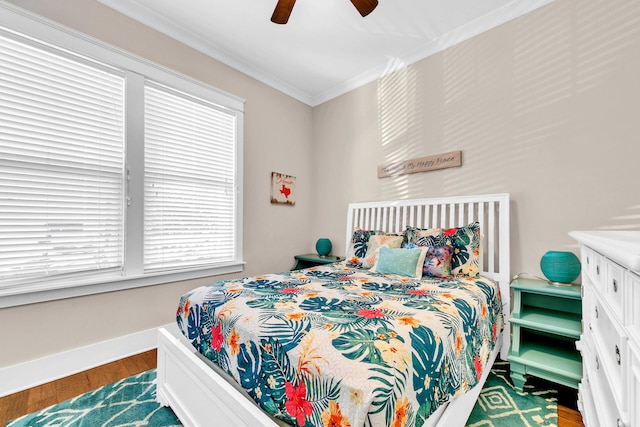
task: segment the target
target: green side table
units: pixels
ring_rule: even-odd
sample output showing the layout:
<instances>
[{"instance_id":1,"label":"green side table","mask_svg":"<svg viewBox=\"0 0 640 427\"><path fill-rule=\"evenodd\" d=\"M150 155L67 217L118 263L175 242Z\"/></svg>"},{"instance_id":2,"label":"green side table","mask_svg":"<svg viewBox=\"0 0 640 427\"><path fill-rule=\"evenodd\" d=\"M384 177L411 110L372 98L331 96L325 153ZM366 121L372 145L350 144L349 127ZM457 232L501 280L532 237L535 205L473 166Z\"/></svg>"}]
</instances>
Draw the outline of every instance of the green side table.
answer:
<instances>
[{"instance_id":1,"label":"green side table","mask_svg":"<svg viewBox=\"0 0 640 427\"><path fill-rule=\"evenodd\" d=\"M517 390L522 391L526 380L525 375L535 376L558 384L577 389L582 376L582 364L581 355L575 346L580 337L582 316L581 295L580 285L562 286L555 286L546 281L526 278L517 278L512 281L511 286L514 295L512 312L510 320L512 327L512 340L508 358L510 365L510 376Z\"/></svg>"},{"instance_id":2,"label":"green side table","mask_svg":"<svg viewBox=\"0 0 640 427\"><path fill-rule=\"evenodd\" d=\"M294 255L295 264L292 270L297 270L306 268L338 262L343 260L344 258L333 256L321 256L317 254L304 254L300 255Z\"/></svg>"}]
</instances>

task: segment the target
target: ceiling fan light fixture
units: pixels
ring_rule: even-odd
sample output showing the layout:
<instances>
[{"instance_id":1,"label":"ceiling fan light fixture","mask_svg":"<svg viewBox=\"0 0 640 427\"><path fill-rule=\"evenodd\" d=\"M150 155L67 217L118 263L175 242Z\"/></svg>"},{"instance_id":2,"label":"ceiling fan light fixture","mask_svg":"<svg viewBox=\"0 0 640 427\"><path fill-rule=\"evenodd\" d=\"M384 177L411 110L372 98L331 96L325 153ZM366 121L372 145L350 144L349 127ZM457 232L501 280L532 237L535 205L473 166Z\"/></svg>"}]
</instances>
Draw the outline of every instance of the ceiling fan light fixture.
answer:
<instances>
[{"instance_id":1,"label":"ceiling fan light fixture","mask_svg":"<svg viewBox=\"0 0 640 427\"><path fill-rule=\"evenodd\" d=\"M272 16L271 21L277 24L286 24L290 16L296 0L279 0L275 8Z\"/></svg>"},{"instance_id":2,"label":"ceiling fan light fixture","mask_svg":"<svg viewBox=\"0 0 640 427\"><path fill-rule=\"evenodd\" d=\"M376 8L378 4L378 0L351 0L352 3L356 8L363 18L369 14Z\"/></svg>"},{"instance_id":3,"label":"ceiling fan light fixture","mask_svg":"<svg viewBox=\"0 0 640 427\"><path fill-rule=\"evenodd\" d=\"M271 17L271 21L277 24L287 24L296 0L278 0L277 4ZM378 5L378 0L350 0L362 17L364 17L371 13Z\"/></svg>"}]
</instances>

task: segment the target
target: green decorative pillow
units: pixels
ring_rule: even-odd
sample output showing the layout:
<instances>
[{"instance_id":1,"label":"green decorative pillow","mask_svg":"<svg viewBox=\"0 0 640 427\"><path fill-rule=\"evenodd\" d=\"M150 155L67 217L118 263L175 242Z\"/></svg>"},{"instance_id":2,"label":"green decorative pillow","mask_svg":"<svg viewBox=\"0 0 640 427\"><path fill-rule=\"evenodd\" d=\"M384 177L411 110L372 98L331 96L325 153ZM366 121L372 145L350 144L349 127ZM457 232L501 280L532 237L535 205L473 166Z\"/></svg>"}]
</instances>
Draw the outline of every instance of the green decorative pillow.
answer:
<instances>
[{"instance_id":1,"label":"green decorative pillow","mask_svg":"<svg viewBox=\"0 0 640 427\"><path fill-rule=\"evenodd\" d=\"M422 278L422 273L423 265L426 254L426 248L422 248L418 247L410 249L398 248L390 248L383 245L379 250L379 255L376 263L372 270L379 273L386 273L395 274L418 279Z\"/></svg>"}]
</instances>

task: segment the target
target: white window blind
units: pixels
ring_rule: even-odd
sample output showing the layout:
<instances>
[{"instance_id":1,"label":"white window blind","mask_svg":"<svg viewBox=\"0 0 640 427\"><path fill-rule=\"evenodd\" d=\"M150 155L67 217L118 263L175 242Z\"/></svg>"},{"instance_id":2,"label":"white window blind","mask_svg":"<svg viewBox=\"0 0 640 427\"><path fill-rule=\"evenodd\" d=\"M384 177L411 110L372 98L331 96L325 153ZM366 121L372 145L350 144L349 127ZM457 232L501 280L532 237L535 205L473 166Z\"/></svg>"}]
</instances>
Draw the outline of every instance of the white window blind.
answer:
<instances>
[{"instance_id":1,"label":"white window blind","mask_svg":"<svg viewBox=\"0 0 640 427\"><path fill-rule=\"evenodd\" d=\"M203 100L148 82L145 88L145 115L144 124L145 142L144 265L145 271L179 269L187 267L199 268L235 260L237 226L235 208L236 178L236 115Z\"/></svg>"},{"instance_id":2,"label":"white window blind","mask_svg":"<svg viewBox=\"0 0 640 427\"><path fill-rule=\"evenodd\" d=\"M62 275L121 269L123 264L123 140L124 77L121 72L53 48L0 33L0 179L0 281L4 284Z\"/></svg>"}]
</instances>

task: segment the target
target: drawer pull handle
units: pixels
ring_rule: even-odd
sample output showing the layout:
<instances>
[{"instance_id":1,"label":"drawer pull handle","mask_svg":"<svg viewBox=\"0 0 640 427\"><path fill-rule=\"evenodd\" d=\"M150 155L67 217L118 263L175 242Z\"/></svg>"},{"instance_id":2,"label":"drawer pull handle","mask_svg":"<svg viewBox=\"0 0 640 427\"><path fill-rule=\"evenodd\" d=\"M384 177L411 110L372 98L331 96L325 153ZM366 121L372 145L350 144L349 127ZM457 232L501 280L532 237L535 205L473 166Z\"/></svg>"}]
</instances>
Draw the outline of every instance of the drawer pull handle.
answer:
<instances>
[{"instance_id":1,"label":"drawer pull handle","mask_svg":"<svg viewBox=\"0 0 640 427\"><path fill-rule=\"evenodd\" d=\"M597 318L599 317L598 308L596 305L595 310L595 317Z\"/></svg>"},{"instance_id":2,"label":"drawer pull handle","mask_svg":"<svg viewBox=\"0 0 640 427\"><path fill-rule=\"evenodd\" d=\"M592 331L593 330L591 322L589 322L589 330Z\"/></svg>"},{"instance_id":3,"label":"drawer pull handle","mask_svg":"<svg viewBox=\"0 0 640 427\"><path fill-rule=\"evenodd\" d=\"M596 271L597 275L600 275L600 271L599 266L600 265L596 266Z\"/></svg>"},{"instance_id":4,"label":"drawer pull handle","mask_svg":"<svg viewBox=\"0 0 640 427\"><path fill-rule=\"evenodd\" d=\"M616 360L618 365L622 364L621 363L621 355L620 350L617 344L615 347Z\"/></svg>"},{"instance_id":5,"label":"drawer pull handle","mask_svg":"<svg viewBox=\"0 0 640 427\"><path fill-rule=\"evenodd\" d=\"M617 281L616 279L613 279L613 288L614 292L617 292L618 288Z\"/></svg>"},{"instance_id":6,"label":"drawer pull handle","mask_svg":"<svg viewBox=\"0 0 640 427\"><path fill-rule=\"evenodd\" d=\"M622 422L618 417L617 422L617 427L623 427L623 423Z\"/></svg>"},{"instance_id":7,"label":"drawer pull handle","mask_svg":"<svg viewBox=\"0 0 640 427\"><path fill-rule=\"evenodd\" d=\"M595 357L596 370L599 370L600 365L598 356Z\"/></svg>"}]
</instances>

